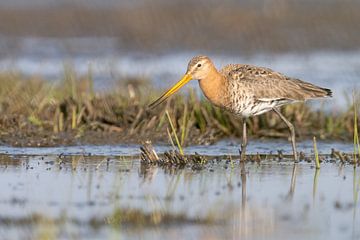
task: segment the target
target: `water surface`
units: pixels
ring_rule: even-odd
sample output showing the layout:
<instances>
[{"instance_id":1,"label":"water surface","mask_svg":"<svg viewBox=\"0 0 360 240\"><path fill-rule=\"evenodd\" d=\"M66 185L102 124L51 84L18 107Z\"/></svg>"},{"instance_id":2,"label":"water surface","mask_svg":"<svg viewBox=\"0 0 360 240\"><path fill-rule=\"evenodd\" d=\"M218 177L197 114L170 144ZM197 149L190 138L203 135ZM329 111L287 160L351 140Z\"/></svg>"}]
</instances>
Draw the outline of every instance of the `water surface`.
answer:
<instances>
[{"instance_id":1,"label":"water surface","mask_svg":"<svg viewBox=\"0 0 360 240\"><path fill-rule=\"evenodd\" d=\"M341 165L337 163L324 163L317 174L311 163L301 163L295 166L291 161L263 161L259 163L247 163L243 169L236 160L232 165L219 157L211 162L205 169L197 171L187 168L175 171L154 167L144 170L140 165L137 155L127 156L104 155L98 156L76 155L41 155L17 155L13 151L12 155L0 155L0 236L4 239L17 239L38 238L47 228L46 233L61 239L73 237L80 239L116 238L137 239L144 237L148 239L207 239L211 238L216 239L302 239L306 238L317 239L356 239L360 238L359 223L359 206L358 199L360 184L360 172L349 165ZM114 226L105 221L118 208L125 209L137 209L149 213L156 211L169 214L183 214L190 219L205 219L211 217L214 221L207 224L200 224L189 222L162 223L156 226L135 225ZM49 221L30 223L34 214L48 217ZM100 225L91 224L95 219ZM63 219L60 223L55 219Z\"/></svg>"},{"instance_id":2,"label":"water surface","mask_svg":"<svg viewBox=\"0 0 360 240\"><path fill-rule=\"evenodd\" d=\"M140 145L136 144L120 144L118 145L91 145L71 146L49 147L43 147L39 148L35 147L22 147L0 146L0 154L17 155L85 155L108 156L136 156L140 154ZM239 155L240 141L239 139L224 139L226 140L219 141L212 145L194 145L183 148L186 154L192 154L197 153L208 156L233 155ZM252 154L276 154L280 151L285 154L291 154L292 150L290 142L282 139L254 140L250 139L247 149L247 153ZM319 154L330 155L332 149L347 153L353 153L353 144L348 142L336 141L326 141L318 140L317 143ZM309 140L297 142L297 149L309 156L313 156L313 142ZM173 148L167 144L158 144L154 146L158 153L162 153Z\"/></svg>"}]
</instances>

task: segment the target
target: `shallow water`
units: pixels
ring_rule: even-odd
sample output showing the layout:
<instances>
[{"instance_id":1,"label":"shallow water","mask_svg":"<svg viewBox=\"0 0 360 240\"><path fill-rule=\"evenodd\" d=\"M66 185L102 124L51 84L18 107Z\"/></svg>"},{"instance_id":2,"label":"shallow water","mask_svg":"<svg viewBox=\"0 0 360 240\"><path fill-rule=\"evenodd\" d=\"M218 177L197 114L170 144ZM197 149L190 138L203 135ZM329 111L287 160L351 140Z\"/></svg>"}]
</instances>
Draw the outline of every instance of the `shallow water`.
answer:
<instances>
[{"instance_id":1,"label":"shallow water","mask_svg":"<svg viewBox=\"0 0 360 240\"><path fill-rule=\"evenodd\" d=\"M12 148L7 148L8 154L0 154L0 233L1 239L37 239L46 233L61 239L75 238L80 239L116 238L137 239L145 237L149 239L240 239L302 239L306 238L317 239L356 239L360 238L359 222L359 207L358 199L360 184L360 174L358 169L354 170L353 166L333 163L324 163L316 176L313 164L303 163L298 164L294 175L294 165L288 161L263 161L259 164L247 163L243 172L237 161L233 165L224 161L213 161L204 170L196 171L187 168L177 171L170 171L155 167L145 172L141 170L140 163L133 145L133 153L126 156L116 156L121 150L121 145L112 152L110 146L93 148L87 146L83 147L58 148L44 149L25 148L17 152ZM162 223L156 226L134 226L130 224L116 227L107 223L106 218L119 208L126 209L140 209L147 213L155 211L173 214L181 213L192 219L205 219L211 216L214 222L206 224L198 224L191 222L174 222L170 224ZM34 213L53 219L63 219L63 222L30 222ZM229 142L224 142L214 146L187 148L188 152L201 149L205 153L207 149L231 146ZM95 226L90 221L96 219L103 223ZM29 219L21 224L16 219ZM75 155L79 153L88 153L84 155ZM257 151L255 147L250 151ZM31 156L23 154L36 154Z\"/></svg>"},{"instance_id":2,"label":"shallow water","mask_svg":"<svg viewBox=\"0 0 360 240\"><path fill-rule=\"evenodd\" d=\"M75 146L53 147L44 147L40 148L32 147L20 147L0 146L0 154L15 155L58 155L62 154L69 155L85 155L108 156L132 156L140 154L140 145L134 144L122 144L118 145L102 145L98 146L90 145ZM186 147L183 151L187 154L192 154L196 152L202 155L210 156L229 155L238 155L239 151L240 141L237 139L228 139L217 142L213 145L195 145ZM250 140L247 149L247 153L252 154L276 154L280 151L285 154L291 154L292 150L290 142L281 139L277 140ZM325 141L317 140L318 153L326 155L331 154L331 149L347 153L353 153L353 144L348 142L334 141ZM297 142L298 151L304 152L305 154L309 156L313 155L313 142L308 140L306 141ZM162 153L168 150L172 149L172 147L168 145L156 145L155 148L158 153Z\"/></svg>"}]
</instances>

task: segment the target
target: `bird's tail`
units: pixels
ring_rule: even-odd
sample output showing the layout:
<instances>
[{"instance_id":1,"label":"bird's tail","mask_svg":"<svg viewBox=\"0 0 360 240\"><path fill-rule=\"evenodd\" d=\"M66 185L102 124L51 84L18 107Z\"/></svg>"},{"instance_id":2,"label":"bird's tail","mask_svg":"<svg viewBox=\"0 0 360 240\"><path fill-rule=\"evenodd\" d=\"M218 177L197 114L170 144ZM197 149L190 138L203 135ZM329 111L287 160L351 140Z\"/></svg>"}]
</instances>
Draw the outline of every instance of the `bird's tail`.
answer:
<instances>
[{"instance_id":1,"label":"bird's tail","mask_svg":"<svg viewBox=\"0 0 360 240\"><path fill-rule=\"evenodd\" d=\"M304 94L304 98L306 99L317 98L321 98L332 97L332 93L331 89L323 88L310 83L299 80L298 80L297 84L299 85L302 90L302 91Z\"/></svg>"},{"instance_id":2,"label":"bird's tail","mask_svg":"<svg viewBox=\"0 0 360 240\"><path fill-rule=\"evenodd\" d=\"M326 97L332 97L333 96L332 93L331 89L323 88L321 88L322 90L326 92Z\"/></svg>"}]
</instances>

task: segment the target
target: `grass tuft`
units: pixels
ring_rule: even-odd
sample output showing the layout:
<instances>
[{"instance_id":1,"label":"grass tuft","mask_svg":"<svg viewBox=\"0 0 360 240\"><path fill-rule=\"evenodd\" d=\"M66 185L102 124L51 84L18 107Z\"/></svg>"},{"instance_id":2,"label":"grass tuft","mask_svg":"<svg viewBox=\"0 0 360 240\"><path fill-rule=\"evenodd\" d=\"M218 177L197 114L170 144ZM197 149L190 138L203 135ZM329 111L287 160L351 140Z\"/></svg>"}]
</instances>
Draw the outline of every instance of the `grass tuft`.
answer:
<instances>
[{"instance_id":1,"label":"grass tuft","mask_svg":"<svg viewBox=\"0 0 360 240\"><path fill-rule=\"evenodd\" d=\"M149 89L149 82L143 79L122 79L110 91L99 93L94 92L91 71L84 76L76 76L71 69L67 68L63 79L53 82L46 81L38 77L25 77L21 75L12 73L0 73L0 129L1 139L4 144L18 146L39 146L62 145L79 143L100 144L130 142L138 143L149 138L153 141L168 141L167 127L175 144L182 154L184 146L191 144L210 144L222 138L235 137L241 137L241 121L235 116L214 106L191 90L189 97L177 95L170 99L166 105L171 111L171 118L169 113L164 113L164 104L150 111L146 106L161 92ZM310 138L315 135L320 139L345 140L354 142L354 154L360 152L358 128L357 104L353 103L344 110L340 111L315 111L305 104L297 104L285 106L284 115L293 122L299 135L303 138ZM283 127L281 120L273 113L268 113L249 119L249 134L253 138L282 138L287 136L287 129ZM130 95L128 89L132 89ZM148 95L149 90L153 93Z\"/></svg>"}]
</instances>

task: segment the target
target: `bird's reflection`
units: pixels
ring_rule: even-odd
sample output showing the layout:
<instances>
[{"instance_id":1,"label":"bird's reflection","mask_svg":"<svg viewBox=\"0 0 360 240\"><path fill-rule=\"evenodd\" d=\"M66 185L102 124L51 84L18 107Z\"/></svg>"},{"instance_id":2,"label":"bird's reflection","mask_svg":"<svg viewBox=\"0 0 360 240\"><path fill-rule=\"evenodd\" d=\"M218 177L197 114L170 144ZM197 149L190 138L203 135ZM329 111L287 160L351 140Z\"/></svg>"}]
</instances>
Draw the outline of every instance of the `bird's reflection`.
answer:
<instances>
[{"instance_id":1,"label":"bird's reflection","mask_svg":"<svg viewBox=\"0 0 360 240\"><path fill-rule=\"evenodd\" d=\"M297 171L298 165L297 163L294 163L292 173L290 187L287 197L288 200L292 200L295 192L296 180Z\"/></svg>"}]
</instances>

